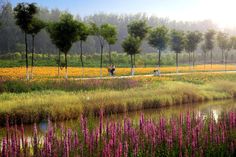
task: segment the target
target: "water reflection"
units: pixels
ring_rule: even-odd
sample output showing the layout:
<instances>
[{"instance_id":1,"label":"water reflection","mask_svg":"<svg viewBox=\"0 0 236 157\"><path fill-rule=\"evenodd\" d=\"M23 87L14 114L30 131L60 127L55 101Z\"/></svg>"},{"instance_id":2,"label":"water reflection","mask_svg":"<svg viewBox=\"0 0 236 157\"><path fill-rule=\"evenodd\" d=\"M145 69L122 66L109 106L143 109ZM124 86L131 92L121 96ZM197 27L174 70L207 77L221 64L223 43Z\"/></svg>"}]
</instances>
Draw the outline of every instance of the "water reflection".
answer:
<instances>
[{"instance_id":1,"label":"water reflection","mask_svg":"<svg viewBox=\"0 0 236 157\"><path fill-rule=\"evenodd\" d=\"M189 111L189 112L193 112L197 115L200 115L204 117L208 116L211 112L216 121L218 119L221 113L236 110L236 102L232 100L227 100L229 101L220 101L212 102L197 104L190 104L175 106L165 107L157 109L151 109L133 112L121 114L117 114L109 116L104 117L104 121L121 121L123 120L125 116L130 118L134 120L138 120L142 112L146 118L152 118L153 120L157 120L161 117L170 118L173 116L179 116L181 113L184 114ZM69 128L76 129L80 124L79 119L77 120L71 120L63 122L57 122L52 125L56 125L60 127L62 125L67 128L68 127ZM47 129L48 125L47 121L42 121L42 122L38 124L38 132L41 133L45 133ZM33 131L33 125L28 125L26 126L25 127L25 131L26 135L32 135ZM89 120L91 124L89 124L91 127L98 124L98 118L90 117L89 116ZM4 132L4 129L1 129L1 132Z\"/></svg>"}]
</instances>

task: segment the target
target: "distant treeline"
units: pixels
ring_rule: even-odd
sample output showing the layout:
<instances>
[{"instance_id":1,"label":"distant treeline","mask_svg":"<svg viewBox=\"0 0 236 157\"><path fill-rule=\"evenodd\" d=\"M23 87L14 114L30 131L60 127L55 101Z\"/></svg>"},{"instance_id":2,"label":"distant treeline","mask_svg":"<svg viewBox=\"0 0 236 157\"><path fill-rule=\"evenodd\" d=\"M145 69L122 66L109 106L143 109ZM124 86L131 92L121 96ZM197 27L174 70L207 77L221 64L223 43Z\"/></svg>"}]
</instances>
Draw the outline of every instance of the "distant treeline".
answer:
<instances>
[{"instance_id":1,"label":"distant treeline","mask_svg":"<svg viewBox=\"0 0 236 157\"><path fill-rule=\"evenodd\" d=\"M96 14L82 18L78 14L75 18L86 23L93 22L98 25L106 23L112 24L116 26L118 31L118 40L115 45L112 46L112 51L123 52L121 45L122 41L128 35L127 30L127 25L131 22L135 20L146 20L147 24L154 27L164 25L168 28L172 29L188 31L193 31L197 30L201 32L205 32L209 29L213 29L218 30L218 26L208 20L196 22L192 22L172 21L167 18L161 18L154 16L149 16L141 13L132 15L122 14L123 15L111 14L100 13ZM16 26L14 16L13 10L13 6L9 3L1 4L0 17L1 24L0 33L0 55L3 55L16 52L24 52L24 36L22 31ZM48 34L45 30L44 30L39 33L35 39L35 46L36 52L41 54L46 53L54 54L58 52L55 46L52 44ZM60 15L65 12L58 9L54 9L50 10L46 8L41 8L37 16L44 21L49 22L58 21L60 16ZM90 36L84 45L84 50L86 54L90 54L99 52L100 47L94 36ZM142 53L154 52L155 50L151 46L144 42L142 46ZM75 43L71 49L71 53L79 53L79 43ZM231 30L226 31L230 34L234 34L235 33Z\"/></svg>"}]
</instances>

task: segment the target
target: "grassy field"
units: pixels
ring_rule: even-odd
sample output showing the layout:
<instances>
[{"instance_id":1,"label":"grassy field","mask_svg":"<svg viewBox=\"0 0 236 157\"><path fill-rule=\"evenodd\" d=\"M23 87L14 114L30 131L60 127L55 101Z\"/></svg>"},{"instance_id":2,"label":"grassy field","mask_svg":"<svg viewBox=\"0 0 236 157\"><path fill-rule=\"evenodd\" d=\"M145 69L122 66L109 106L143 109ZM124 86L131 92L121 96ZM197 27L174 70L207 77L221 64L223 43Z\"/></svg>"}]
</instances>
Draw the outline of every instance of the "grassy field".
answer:
<instances>
[{"instance_id":1,"label":"grassy field","mask_svg":"<svg viewBox=\"0 0 236 157\"><path fill-rule=\"evenodd\" d=\"M194 74L196 75L182 76L156 77L143 77L143 76L127 79L97 80L90 80L78 81L72 80L66 81L50 80L36 80L32 81L14 80L9 81L3 80L0 88L3 92L0 96L0 123L2 126L5 122L5 118L7 115L19 122L22 121L25 123L31 123L40 121L49 117L53 120L62 120L78 118L81 113L87 114L98 115L100 108L103 108L105 114L119 113L124 112L152 108L156 108L164 106L174 105L207 101L212 100L234 98L236 95L236 74Z\"/></svg>"}]
</instances>

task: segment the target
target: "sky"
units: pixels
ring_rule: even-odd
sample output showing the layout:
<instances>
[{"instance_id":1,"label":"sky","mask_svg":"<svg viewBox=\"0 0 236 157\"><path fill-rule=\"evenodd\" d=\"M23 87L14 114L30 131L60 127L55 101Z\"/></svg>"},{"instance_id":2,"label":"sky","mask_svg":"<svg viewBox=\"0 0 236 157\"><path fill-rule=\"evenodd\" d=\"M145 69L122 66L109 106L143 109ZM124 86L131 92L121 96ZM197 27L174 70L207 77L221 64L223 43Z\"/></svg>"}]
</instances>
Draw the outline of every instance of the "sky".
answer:
<instances>
[{"instance_id":1,"label":"sky","mask_svg":"<svg viewBox=\"0 0 236 157\"><path fill-rule=\"evenodd\" d=\"M236 12L234 12L236 5L236 0L9 0L14 6L20 2L36 2L39 6L46 7L50 9L59 8L59 9L68 11L75 15L78 14L82 17L96 13L111 13L124 14L133 13L131 14L140 13L147 13L147 15L154 15L160 17L166 17L172 20L183 21L190 21L211 20L218 25L223 28L224 27L231 28L236 27Z\"/></svg>"}]
</instances>

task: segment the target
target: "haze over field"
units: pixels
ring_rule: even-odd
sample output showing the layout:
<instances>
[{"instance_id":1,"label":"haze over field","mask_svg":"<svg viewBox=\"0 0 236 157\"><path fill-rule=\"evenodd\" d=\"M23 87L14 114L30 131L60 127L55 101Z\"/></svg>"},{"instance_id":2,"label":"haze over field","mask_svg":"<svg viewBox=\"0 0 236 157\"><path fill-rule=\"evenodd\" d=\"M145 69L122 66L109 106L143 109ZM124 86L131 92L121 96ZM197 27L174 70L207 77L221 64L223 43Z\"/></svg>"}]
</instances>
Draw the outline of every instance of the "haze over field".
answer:
<instances>
[{"instance_id":1,"label":"haze over field","mask_svg":"<svg viewBox=\"0 0 236 157\"><path fill-rule=\"evenodd\" d=\"M234 8L236 5L236 0L55 0L11 0L14 6L20 2L34 2L38 3L42 7L48 7L49 9L53 9L58 8L62 10L66 10L74 14L78 14L83 17L96 13L104 12L106 13L127 14L131 13L133 14L141 12L143 13L147 13L147 15L154 15L160 17L167 17L172 20L185 21L198 21L207 19L212 21L222 28L225 27L232 28L236 26L236 20L234 20Z\"/></svg>"}]
</instances>

